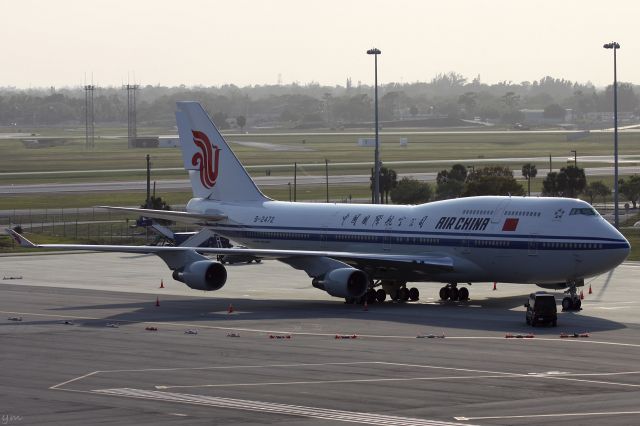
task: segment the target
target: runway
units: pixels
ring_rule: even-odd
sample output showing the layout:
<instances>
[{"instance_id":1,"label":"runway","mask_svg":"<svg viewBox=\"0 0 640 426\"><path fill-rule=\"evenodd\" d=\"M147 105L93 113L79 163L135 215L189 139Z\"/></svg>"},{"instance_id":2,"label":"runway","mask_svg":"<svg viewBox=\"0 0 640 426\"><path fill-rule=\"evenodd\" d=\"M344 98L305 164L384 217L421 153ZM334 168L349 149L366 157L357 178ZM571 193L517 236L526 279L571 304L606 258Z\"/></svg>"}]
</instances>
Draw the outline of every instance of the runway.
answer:
<instances>
[{"instance_id":1,"label":"runway","mask_svg":"<svg viewBox=\"0 0 640 426\"><path fill-rule=\"evenodd\" d=\"M8 184L0 185L0 195L18 195L23 194L97 192L104 191L112 192L117 191L145 191L147 182L141 181L115 181L112 182L47 183L33 184ZM356 174L354 175L330 175L330 185L362 184L370 182L370 174ZM293 181L293 176L258 176L253 178L258 187L267 187L271 186L284 187ZM192 189L188 179L164 179L156 181L158 190L175 191ZM410 178L425 182L435 182L438 172L416 172L414 173L399 173L397 179ZM317 185L327 183L324 175L301 175L296 178L299 185ZM613 167L594 167L585 169L585 175L590 176L611 176L614 172ZM634 166L626 166L618 168L620 175L624 176L640 173L640 167ZM521 175L515 177L524 179ZM520 174L516 170L516 175Z\"/></svg>"},{"instance_id":2,"label":"runway","mask_svg":"<svg viewBox=\"0 0 640 426\"><path fill-rule=\"evenodd\" d=\"M420 284L421 302L402 304L389 302L367 306L347 305L312 287L305 274L273 261L229 267L229 282L220 292L196 292L173 280L163 263L155 257L107 253L0 256L0 360L0 416L4 424L242 424L306 424L452 425L589 424L627 425L637 423L640 392L640 290L636 283L640 263L625 263L614 272L588 281L594 293L586 294L581 313L560 313L558 328L526 327L522 305L534 287L502 284L480 283L471 286L471 301L442 303L435 299L440 284ZM590 333L588 338L559 338L560 333Z\"/></svg>"}]
</instances>

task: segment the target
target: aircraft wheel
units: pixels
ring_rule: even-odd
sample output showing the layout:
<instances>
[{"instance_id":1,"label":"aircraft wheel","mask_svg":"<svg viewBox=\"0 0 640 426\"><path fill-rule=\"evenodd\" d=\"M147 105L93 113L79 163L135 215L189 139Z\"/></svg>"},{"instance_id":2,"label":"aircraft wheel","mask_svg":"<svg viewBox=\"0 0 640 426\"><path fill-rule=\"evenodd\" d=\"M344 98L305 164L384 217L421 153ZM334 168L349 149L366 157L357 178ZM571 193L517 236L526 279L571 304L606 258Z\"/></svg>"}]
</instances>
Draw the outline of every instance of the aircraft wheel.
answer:
<instances>
[{"instance_id":1,"label":"aircraft wheel","mask_svg":"<svg viewBox=\"0 0 640 426\"><path fill-rule=\"evenodd\" d=\"M465 287L463 287L459 289L459 296L458 296L460 301L465 301L469 300L469 290Z\"/></svg>"},{"instance_id":2,"label":"aircraft wheel","mask_svg":"<svg viewBox=\"0 0 640 426\"><path fill-rule=\"evenodd\" d=\"M409 299L412 301L418 301L419 299L419 291L417 288L413 287L414 288L409 289Z\"/></svg>"},{"instance_id":3,"label":"aircraft wheel","mask_svg":"<svg viewBox=\"0 0 640 426\"><path fill-rule=\"evenodd\" d=\"M261 263L261 259L255 259L255 263L257 264Z\"/></svg>"},{"instance_id":4,"label":"aircraft wheel","mask_svg":"<svg viewBox=\"0 0 640 426\"><path fill-rule=\"evenodd\" d=\"M580 309L581 311L581 302L580 298L575 298L573 301L573 310L579 311Z\"/></svg>"},{"instance_id":5,"label":"aircraft wheel","mask_svg":"<svg viewBox=\"0 0 640 426\"><path fill-rule=\"evenodd\" d=\"M564 311L568 311L572 310L573 306L573 303L571 298L569 297L564 297L562 301L562 310Z\"/></svg>"},{"instance_id":6,"label":"aircraft wheel","mask_svg":"<svg viewBox=\"0 0 640 426\"><path fill-rule=\"evenodd\" d=\"M375 303L377 299L377 294L375 290L374 289L370 289L366 292L365 296L368 304L369 303Z\"/></svg>"},{"instance_id":7,"label":"aircraft wheel","mask_svg":"<svg viewBox=\"0 0 640 426\"><path fill-rule=\"evenodd\" d=\"M377 302L381 303L385 301L386 299L387 294L385 290L383 289L378 289L376 292L376 298Z\"/></svg>"},{"instance_id":8,"label":"aircraft wheel","mask_svg":"<svg viewBox=\"0 0 640 426\"><path fill-rule=\"evenodd\" d=\"M404 287L399 290L399 297L398 297L400 301L405 302L409 300L409 290L405 287Z\"/></svg>"},{"instance_id":9,"label":"aircraft wheel","mask_svg":"<svg viewBox=\"0 0 640 426\"><path fill-rule=\"evenodd\" d=\"M440 299L444 301L448 299L449 297L449 288L445 287L442 287L439 292L439 295Z\"/></svg>"},{"instance_id":10,"label":"aircraft wheel","mask_svg":"<svg viewBox=\"0 0 640 426\"><path fill-rule=\"evenodd\" d=\"M398 289L392 289L389 293L389 295L392 301L397 301L399 300L400 290Z\"/></svg>"},{"instance_id":11,"label":"aircraft wheel","mask_svg":"<svg viewBox=\"0 0 640 426\"><path fill-rule=\"evenodd\" d=\"M459 289L455 288L457 287L453 287L449 289L449 297L451 301L455 301L459 300Z\"/></svg>"}]
</instances>

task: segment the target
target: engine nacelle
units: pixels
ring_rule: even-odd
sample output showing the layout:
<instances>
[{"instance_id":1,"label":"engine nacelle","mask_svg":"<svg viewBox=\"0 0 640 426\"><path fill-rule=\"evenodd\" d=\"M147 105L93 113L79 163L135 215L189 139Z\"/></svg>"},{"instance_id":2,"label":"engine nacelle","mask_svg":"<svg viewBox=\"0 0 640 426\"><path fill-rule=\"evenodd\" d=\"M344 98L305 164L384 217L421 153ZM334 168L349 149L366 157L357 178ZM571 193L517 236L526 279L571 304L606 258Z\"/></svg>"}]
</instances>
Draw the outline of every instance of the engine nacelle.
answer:
<instances>
[{"instance_id":1,"label":"engine nacelle","mask_svg":"<svg viewBox=\"0 0 640 426\"><path fill-rule=\"evenodd\" d=\"M315 287L323 290L335 297L359 297L365 294L367 290L369 281L367 276L363 271L353 268L340 268L329 271L321 277L313 278L312 285Z\"/></svg>"},{"instance_id":2,"label":"engine nacelle","mask_svg":"<svg viewBox=\"0 0 640 426\"><path fill-rule=\"evenodd\" d=\"M217 262L205 260L200 260L187 265L180 271L177 270L173 272L173 278L178 281L185 283L189 287L193 289L208 291L213 291L218 290L224 286L227 278L227 272L225 267L221 264Z\"/></svg>"},{"instance_id":3,"label":"engine nacelle","mask_svg":"<svg viewBox=\"0 0 640 426\"><path fill-rule=\"evenodd\" d=\"M569 287L569 284L566 282L559 282L557 283L536 283L537 286L541 288L553 290L563 290ZM573 281L576 287L580 287L584 286L584 279L578 279Z\"/></svg>"}]
</instances>

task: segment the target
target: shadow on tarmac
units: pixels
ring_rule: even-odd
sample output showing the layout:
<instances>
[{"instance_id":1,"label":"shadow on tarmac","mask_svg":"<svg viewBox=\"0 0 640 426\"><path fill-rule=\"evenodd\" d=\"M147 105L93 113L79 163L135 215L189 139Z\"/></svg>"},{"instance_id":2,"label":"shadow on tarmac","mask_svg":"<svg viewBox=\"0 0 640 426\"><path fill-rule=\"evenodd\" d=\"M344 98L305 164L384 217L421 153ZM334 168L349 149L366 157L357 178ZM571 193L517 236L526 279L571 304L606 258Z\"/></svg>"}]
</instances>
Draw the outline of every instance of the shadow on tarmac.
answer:
<instances>
[{"instance_id":1,"label":"shadow on tarmac","mask_svg":"<svg viewBox=\"0 0 640 426\"><path fill-rule=\"evenodd\" d=\"M357 324L358 329L366 328L371 335L380 323L418 326L436 330L447 330L534 333L540 336L556 336L561 332L592 332L618 330L628 328L625 324L593 316L586 311L577 312L558 312L558 327L545 326L531 327L525 324L524 310L510 310L523 304L527 296L496 297L479 301L458 302L406 303L385 302L372 304L365 310L362 305L353 305L332 301L238 299L188 298L177 296L165 296L160 301L160 306L155 306L155 300L140 302L71 306L50 309L57 312L74 311L72 315L97 317L101 315L100 311L121 310L126 312L104 317L100 320L82 320L82 325L103 327L107 322L184 322L194 326L199 324L218 327L267 329L282 328L293 330L294 326L300 326L300 321L334 320L359 322L366 321L367 325ZM227 313L230 303L234 308L234 313ZM349 326L355 328L356 324L349 322ZM141 295L135 294L135 299L139 299ZM280 322L277 326L271 322ZM327 328L333 323L327 322Z\"/></svg>"}]
</instances>

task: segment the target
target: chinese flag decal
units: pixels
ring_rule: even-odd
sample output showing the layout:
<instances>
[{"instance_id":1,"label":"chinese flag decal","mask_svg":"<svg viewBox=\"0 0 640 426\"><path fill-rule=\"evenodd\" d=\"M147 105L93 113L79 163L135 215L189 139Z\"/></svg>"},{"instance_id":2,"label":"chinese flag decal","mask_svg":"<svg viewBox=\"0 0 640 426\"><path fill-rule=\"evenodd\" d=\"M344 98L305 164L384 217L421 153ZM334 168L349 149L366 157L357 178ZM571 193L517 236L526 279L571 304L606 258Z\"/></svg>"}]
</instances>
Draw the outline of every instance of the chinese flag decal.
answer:
<instances>
[{"instance_id":1,"label":"chinese flag decal","mask_svg":"<svg viewBox=\"0 0 640 426\"><path fill-rule=\"evenodd\" d=\"M517 227L519 220L518 218L507 218L504 223L502 230L503 231L515 231Z\"/></svg>"}]
</instances>

